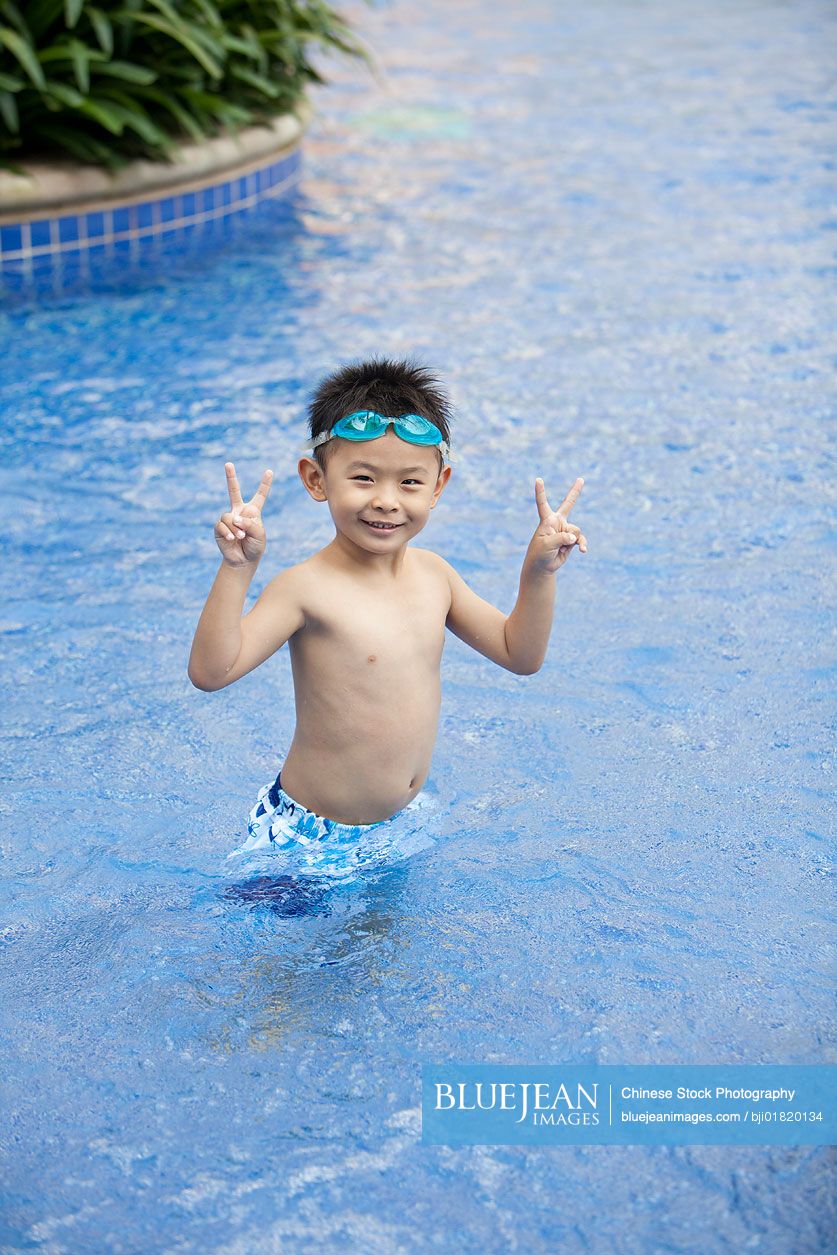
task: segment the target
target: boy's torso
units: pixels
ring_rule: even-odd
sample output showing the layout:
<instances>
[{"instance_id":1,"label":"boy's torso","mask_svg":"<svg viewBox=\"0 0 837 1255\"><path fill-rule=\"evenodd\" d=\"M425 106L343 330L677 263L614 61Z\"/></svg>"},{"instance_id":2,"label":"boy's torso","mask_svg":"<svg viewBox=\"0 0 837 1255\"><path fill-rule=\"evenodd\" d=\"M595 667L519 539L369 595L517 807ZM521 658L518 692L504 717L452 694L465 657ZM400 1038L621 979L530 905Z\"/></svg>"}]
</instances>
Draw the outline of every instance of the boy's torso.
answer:
<instances>
[{"instance_id":1,"label":"boy's torso","mask_svg":"<svg viewBox=\"0 0 837 1255\"><path fill-rule=\"evenodd\" d=\"M451 594L443 565L431 551L407 547L401 576L391 581L360 582L357 576L336 568L320 553L298 565L306 624L289 639L296 703L296 730L281 772L281 785L291 797L317 813L347 823L372 823L392 816L420 791L429 770L437 730L441 696L440 667Z\"/></svg>"}]
</instances>

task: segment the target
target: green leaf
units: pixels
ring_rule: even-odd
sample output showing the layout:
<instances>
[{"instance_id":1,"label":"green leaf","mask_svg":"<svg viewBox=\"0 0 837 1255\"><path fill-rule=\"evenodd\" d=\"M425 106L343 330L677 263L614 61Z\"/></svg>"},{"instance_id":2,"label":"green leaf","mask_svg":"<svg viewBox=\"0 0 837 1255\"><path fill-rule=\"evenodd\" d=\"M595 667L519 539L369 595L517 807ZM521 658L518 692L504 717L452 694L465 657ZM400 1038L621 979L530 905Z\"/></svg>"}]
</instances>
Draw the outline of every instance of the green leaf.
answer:
<instances>
[{"instance_id":1,"label":"green leaf","mask_svg":"<svg viewBox=\"0 0 837 1255\"><path fill-rule=\"evenodd\" d=\"M114 43L113 38L113 26L108 16L98 8L88 7L85 11L93 27L102 50L110 56L113 54Z\"/></svg>"},{"instance_id":2,"label":"green leaf","mask_svg":"<svg viewBox=\"0 0 837 1255\"><path fill-rule=\"evenodd\" d=\"M25 40L32 42L32 34L17 5L10 0L3 0L0 4L0 11L17 29Z\"/></svg>"},{"instance_id":3,"label":"green leaf","mask_svg":"<svg viewBox=\"0 0 837 1255\"><path fill-rule=\"evenodd\" d=\"M232 121L237 120L244 123L252 121L254 115L251 110L227 101L223 97L197 89L184 88L182 94L191 100L203 106L210 115L218 118L223 121Z\"/></svg>"},{"instance_id":4,"label":"green leaf","mask_svg":"<svg viewBox=\"0 0 837 1255\"><path fill-rule=\"evenodd\" d=\"M19 91L25 86L24 80L4 73L0 72L0 90L4 90L12 92Z\"/></svg>"},{"instance_id":5,"label":"green leaf","mask_svg":"<svg viewBox=\"0 0 837 1255\"><path fill-rule=\"evenodd\" d=\"M246 41L253 50L254 57L258 59L259 64L259 68L263 73L267 72L269 64L269 55L265 46L258 34L250 24L243 24L240 29L240 34Z\"/></svg>"},{"instance_id":6,"label":"green leaf","mask_svg":"<svg viewBox=\"0 0 837 1255\"><path fill-rule=\"evenodd\" d=\"M215 5L211 3L211 0L194 0L194 2L214 27L219 30L224 30L225 22Z\"/></svg>"},{"instance_id":7,"label":"green leaf","mask_svg":"<svg viewBox=\"0 0 837 1255\"><path fill-rule=\"evenodd\" d=\"M124 130L125 122L118 111L105 104L93 99L84 99L79 109L116 135L122 135Z\"/></svg>"},{"instance_id":8,"label":"green leaf","mask_svg":"<svg viewBox=\"0 0 837 1255\"><path fill-rule=\"evenodd\" d=\"M175 27L201 45L209 55L220 62L224 61L224 53L223 46L206 27L199 22L188 21L166 0L146 0L152 5Z\"/></svg>"},{"instance_id":9,"label":"green leaf","mask_svg":"<svg viewBox=\"0 0 837 1255\"><path fill-rule=\"evenodd\" d=\"M0 91L0 114L2 118L9 130L14 133L19 133L20 127L16 100L14 95L7 91Z\"/></svg>"},{"instance_id":10,"label":"green leaf","mask_svg":"<svg viewBox=\"0 0 837 1255\"><path fill-rule=\"evenodd\" d=\"M138 89L138 93L150 99L154 100L173 115L183 130L190 134L198 143L206 138L206 132L189 112L170 94L157 88L147 87Z\"/></svg>"},{"instance_id":11,"label":"green leaf","mask_svg":"<svg viewBox=\"0 0 837 1255\"><path fill-rule=\"evenodd\" d=\"M233 35L229 32L225 32L221 37L221 42L224 48L229 51L237 51L250 58L256 60L261 60L261 49L254 50L251 42Z\"/></svg>"},{"instance_id":12,"label":"green leaf","mask_svg":"<svg viewBox=\"0 0 837 1255\"><path fill-rule=\"evenodd\" d=\"M36 57L32 45L28 43L16 32L6 27L0 27L0 42L15 56L34 84L43 91L45 81L43 71Z\"/></svg>"},{"instance_id":13,"label":"green leaf","mask_svg":"<svg viewBox=\"0 0 837 1255\"><path fill-rule=\"evenodd\" d=\"M159 76L155 71L132 63L114 60L95 67L96 75L105 75L121 79L133 83L145 85L155 82Z\"/></svg>"},{"instance_id":14,"label":"green leaf","mask_svg":"<svg viewBox=\"0 0 837 1255\"><path fill-rule=\"evenodd\" d=\"M223 71L220 66L209 57L202 47L190 37L169 23L153 14L143 13L137 13L133 19L137 22L162 32L183 45L192 55L207 71L213 79L221 79Z\"/></svg>"},{"instance_id":15,"label":"green leaf","mask_svg":"<svg viewBox=\"0 0 837 1255\"><path fill-rule=\"evenodd\" d=\"M41 65L63 60L72 62L74 54L73 50L75 45L85 50L88 63L103 63L109 60L108 55L101 51L82 44L77 40L62 40L57 42L37 55Z\"/></svg>"},{"instance_id":16,"label":"green leaf","mask_svg":"<svg viewBox=\"0 0 837 1255\"><path fill-rule=\"evenodd\" d=\"M90 76L89 72L90 60L88 54L90 50L78 40L73 40L69 49L74 68L76 80L81 91L85 93L89 92L90 82Z\"/></svg>"},{"instance_id":17,"label":"green leaf","mask_svg":"<svg viewBox=\"0 0 837 1255\"><path fill-rule=\"evenodd\" d=\"M163 148L171 148L171 142L164 132L146 116L126 108L123 115L126 127L132 130L149 144Z\"/></svg>"},{"instance_id":18,"label":"green leaf","mask_svg":"<svg viewBox=\"0 0 837 1255\"><path fill-rule=\"evenodd\" d=\"M262 75L244 66L234 65L230 72L232 77L248 83L255 87L263 94L271 98L275 98L283 94L286 89L278 86Z\"/></svg>"},{"instance_id":19,"label":"green leaf","mask_svg":"<svg viewBox=\"0 0 837 1255\"><path fill-rule=\"evenodd\" d=\"M46 90L45 94L52 97L56 100L70 108L79 108L83 103L85 98L82 94L66 84L51 80L47 80Z\"/></svg>"},{"instance_id":20,"label":"green leaf","mask_svg":"<svg viewBox=\"0 0 837 1255\"><path fill-rule=\"evenodd\" d=\"M67 27L72 29L75 26L84 4L84 0L65 0L65 19Z\"/></svg>"},{"instance_id":21,"label":"green leaf","mask_svg":"<svg viewBox=\"0 0 837 1255\"><path fill-rule=\"evenodd\" d=\"M143 106L135 99L123 92L112 90L106 101L108 109L123 119L124 125L139 135L151 145L169 145L169 138L153 121Z\"/></svg>"}]
</instances>

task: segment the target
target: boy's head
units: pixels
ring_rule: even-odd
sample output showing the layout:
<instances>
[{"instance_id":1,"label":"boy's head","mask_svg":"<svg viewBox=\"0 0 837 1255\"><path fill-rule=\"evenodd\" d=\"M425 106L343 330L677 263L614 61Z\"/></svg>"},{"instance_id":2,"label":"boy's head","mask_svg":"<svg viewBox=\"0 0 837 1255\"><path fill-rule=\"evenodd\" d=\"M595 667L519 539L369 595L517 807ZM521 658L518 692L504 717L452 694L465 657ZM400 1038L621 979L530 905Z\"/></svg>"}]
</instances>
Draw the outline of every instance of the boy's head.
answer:
<instances>
[{"instance_id":1,"label":"boy's head","mask_svg":"<svg viewBox=\"0 0 837 1255\"><path fill-rule=\"evenodd\" d=\"M299 473L310 495L317 501L327 501L338 534L358 550L388 558L422 530L451 473L438 446L405 441L391 424L384 433L370 439L354 440L337 436L325 441L299 462ZM361 410L371 410L388 418L415 413L439 427L446 444L449 440L449 404L436 379L426 367L406 361L375 359L339 368L319 385L309 409L310 438L329 432L339 420Z\"/></svg>"},{"instance_id":2,"label":"boy's head","mask_svg":"<svg viewBox=\"0 0 837 1255\"><path fill-rule=\"evenodd\" d=\"M342 418L358 411L367 410L394 417L409 413L422 415L438 427L446 443L450 446L450 406L439 382L427 367L405 360L374 358L338 368L320 383L309 405L309 431L311 440L328 431ZM318 446L312 456L324 473L336 446L348 443L336 437ZM436 447L435 451L440 473L444 465L442 453ZM375 441L364 442L363 446L373 446Z\"/></svg>"}]
</instances>

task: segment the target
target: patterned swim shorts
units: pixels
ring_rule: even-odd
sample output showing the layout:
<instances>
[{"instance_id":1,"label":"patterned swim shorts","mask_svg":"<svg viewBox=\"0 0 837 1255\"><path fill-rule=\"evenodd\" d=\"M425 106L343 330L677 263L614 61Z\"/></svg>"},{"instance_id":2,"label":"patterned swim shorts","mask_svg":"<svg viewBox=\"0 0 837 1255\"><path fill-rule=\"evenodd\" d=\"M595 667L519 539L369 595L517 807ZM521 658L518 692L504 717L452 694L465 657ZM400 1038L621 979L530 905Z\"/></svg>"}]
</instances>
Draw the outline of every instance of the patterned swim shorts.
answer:
<instances>
[{"instance_id":1,"label":"patterned swim shorts","mask_svg":"<svg viewBox=\"0 0 837 1255\"><path fill-rule=\"evenodd\" d=\"M229 854L227 859L253 852L279 856L301 873L343 878L351 876L361 868L393 861L434 844L422 831L425 811L434 809L434 803L422 793L388 819L365 825L342 823L315 813L291 797L281 786L281 771L275 781L262 787L248 817L248 837L244 844Z\"/></svg>"}]
</instances>

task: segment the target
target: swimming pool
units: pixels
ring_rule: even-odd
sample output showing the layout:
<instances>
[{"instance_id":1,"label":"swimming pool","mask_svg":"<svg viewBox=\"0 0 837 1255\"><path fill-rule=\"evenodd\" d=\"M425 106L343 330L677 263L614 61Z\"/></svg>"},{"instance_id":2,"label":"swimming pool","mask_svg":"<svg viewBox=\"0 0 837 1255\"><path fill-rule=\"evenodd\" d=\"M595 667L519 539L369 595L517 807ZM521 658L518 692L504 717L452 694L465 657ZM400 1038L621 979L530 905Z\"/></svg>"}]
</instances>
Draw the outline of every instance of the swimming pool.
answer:
<instances>
[{"instance_id":1,"label":"swimming pool","mask_svg":"<svg viewBox=\"0 0 837 1255\"><path fill-rule=\"evenodd\" d=\"M5 1196L2 1243L10 1250L717 1251L809 1252L827 1248L829 1159L826 1148L438 1148L420 1144L420 1073L423 1062L824 1062L831 1059L832 965L826 891L830 771L827 561L834 551L825 438L833 315L832 107L822 100L834 13L823 3L550 6L401 2L352 13L387 66L384 83L330 61L296 194L231 230L214 256L169 245L136 270L70 293L9 290L2 318L5 726L3 742ZM339 360L377 351L417 353L443 372L457 405L455 472L420 542L443 553L481 595L510 610L536 516L535 475L558 497L579 474L587 481L575 515L590 544L559 572L553 641L543 670L529 678L502 672L449 635L443 663L443 710L428 792L440 804L432 847L339 894L277 899L230 890L225 855L242 840L247 811L289 746L294 712L287 650L228 690L201 694L186 679L189 641L218 563L211 527L224 503L223 461L233 459L245 492L272 465L267 552L252 590L330 539L327 514L307 497L295 473L306 398L318 376Z\"/></svg>"}]
</instances>

